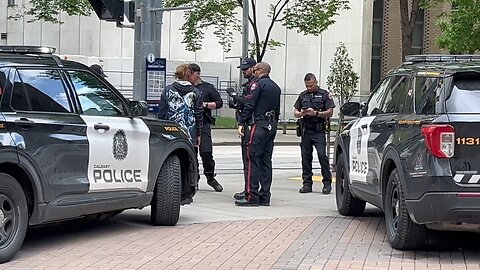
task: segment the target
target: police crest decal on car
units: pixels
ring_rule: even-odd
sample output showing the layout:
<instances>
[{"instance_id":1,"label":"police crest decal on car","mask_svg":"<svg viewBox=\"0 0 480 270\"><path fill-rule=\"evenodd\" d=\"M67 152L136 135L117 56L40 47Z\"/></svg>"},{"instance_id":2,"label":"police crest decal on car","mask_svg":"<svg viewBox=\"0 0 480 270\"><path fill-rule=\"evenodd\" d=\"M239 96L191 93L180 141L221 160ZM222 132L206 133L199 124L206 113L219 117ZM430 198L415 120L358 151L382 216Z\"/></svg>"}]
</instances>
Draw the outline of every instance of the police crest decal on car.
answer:
<instances>
[{"instance_id":1,"label":"police crest decal on car","mask_svg":"<svg viewBox=\"0 0 480 270\"><path fill-rule=\"evenodd\" d=\"M124 160L126 157L128 153L128 144L125 132L121 129L120 128L115 134L113 138L113 155L116 160Z\"/></svg>"}]
</instances>

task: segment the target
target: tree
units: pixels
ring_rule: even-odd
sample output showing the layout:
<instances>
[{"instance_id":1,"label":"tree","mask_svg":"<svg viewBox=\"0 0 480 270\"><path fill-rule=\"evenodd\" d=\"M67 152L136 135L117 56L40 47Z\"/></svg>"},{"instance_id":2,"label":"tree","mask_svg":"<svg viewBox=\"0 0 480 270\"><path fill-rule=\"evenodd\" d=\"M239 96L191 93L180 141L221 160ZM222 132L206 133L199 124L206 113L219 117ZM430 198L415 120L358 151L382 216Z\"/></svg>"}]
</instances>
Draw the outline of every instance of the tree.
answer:
<instances>
[{"instance_id":1,"label":"tree","mask_svg":"<svg viewBox=\"0 0 480 270\"><path fill-rule=\"evenodd\" d=\"M445 13L441 15L441 19L437 22L442 32L442 33L438 40L439 47L448 50L450 53L459 54L467 53L472 54L479 50L480 50L480 0L446 0L452 4L452 11L449 13Z\"/></svg>"},{"instance_id":2,"label":"tree","mask_svg":"<svg viewBox=\"0 0 480 270\"><path fill-rule=\"evenodd\" d=\"M251 53L256 57L257 61L262 61L267 49L274 49L284 44L271 38L271 34L275 25L280 24L290 29L295 29L300 33L307 35L319 35L331 25L335 22L333 18L341 10L349 9L348 0L274 0L270 7L267 16L269 23L264 37L260 36L258 20L260 15L257 9L257 0L251 0L250 9L249 22L253 31L254 41L251 46ZM234 33L241 30L238 10L243 8L243 0L167 0L164 5L174 7L188 5L193 7L192 11L186 12L185 17L185 22L181 28L185 38L182 42L186 44L187 50L196 51L201 49L201 42L204 37L204 33L207 28L211 27L215 28L215 35L226 52L230 50L233 42Z\"/></svg>"},{"instance_id":3,"label":"tree","mask_svg":"<svg viewBox=\"0 0 480 270\"><path fill-rule=\"evenodd\" d=\"M400 0L400 18L401 22L402 44L402 60L404 60L406 55L411 54L412 40L415 27L415 23L417 18L417 14L421 6L421 0ZM423 1L429 1L425 0Z\"/></svg>"},{"instance_id":4,"label":"tree","mask_svg":"<svg viewBox=\"0 0 480 270\"><path fill-rule=\"evenodd\" d=\"M61 23L58 16L61 12L65 12L71 16L79 15L84 16L89 16L92 9L88 0L29 0L31 7L25 11L23 7L18 9L16 14L9 18L17 19L24 15L32 15L33 19L28 22L31 22L39 20L43 20L49 22L57 23Z\"/></svg>"},{"instance_id":5,"label":"tree","mask_svg":"<svg viewBox=\"0 0 480 270\"><path fill-rule=\"evenodd\" d=\"M359 90L357 89L359 78L358 74L353 70L353 59L349 57L347 49L344 43L340 41L340 45L336 49L333 61L330 66L330 73L327 78L327 84L330 90L334 96L338 97L341 105L350 100L355 94Z\"/></svg>"}]
</instances>

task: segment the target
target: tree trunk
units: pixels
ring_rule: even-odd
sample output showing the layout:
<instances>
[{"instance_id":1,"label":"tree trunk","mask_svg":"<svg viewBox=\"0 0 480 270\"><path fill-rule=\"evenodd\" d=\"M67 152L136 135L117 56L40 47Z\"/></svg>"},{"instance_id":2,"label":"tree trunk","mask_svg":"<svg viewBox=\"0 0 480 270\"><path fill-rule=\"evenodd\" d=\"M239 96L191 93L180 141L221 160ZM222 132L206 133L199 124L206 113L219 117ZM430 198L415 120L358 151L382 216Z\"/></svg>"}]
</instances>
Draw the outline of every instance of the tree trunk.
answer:
<instances>
[{"instance_id":1,"label":"tree trunk","mask_svg":"<svg viewBox=\"0 0 480 270\"><path fill-rule=\"evenodd\" d=\"M401 21L402 43L402 61L405 61L405 56L411 54L413 32L415 28L415 24L420 3L420 0L411 0L411 6L410 17L409 14L409 0L400 0L400 15Z\"/></svg>"}]
</instances>

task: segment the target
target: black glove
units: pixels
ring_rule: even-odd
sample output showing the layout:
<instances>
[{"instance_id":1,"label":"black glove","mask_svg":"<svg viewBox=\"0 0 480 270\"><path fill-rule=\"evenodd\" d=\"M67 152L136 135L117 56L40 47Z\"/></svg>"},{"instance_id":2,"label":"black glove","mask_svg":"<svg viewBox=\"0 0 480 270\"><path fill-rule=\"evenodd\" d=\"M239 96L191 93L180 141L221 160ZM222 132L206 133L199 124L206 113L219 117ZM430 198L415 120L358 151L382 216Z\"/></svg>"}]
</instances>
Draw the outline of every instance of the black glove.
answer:
<instances>
[{"instance_id":1,"label":"black glove","mask_svg":"<svg viewBox=\"0 0 480 270\"><path fill-rule=\"evenodd\" d=\"M237 94L233 88L228 88L225 90L230 97L233 97L237 95Z\"/></svg>"}]
</instances>

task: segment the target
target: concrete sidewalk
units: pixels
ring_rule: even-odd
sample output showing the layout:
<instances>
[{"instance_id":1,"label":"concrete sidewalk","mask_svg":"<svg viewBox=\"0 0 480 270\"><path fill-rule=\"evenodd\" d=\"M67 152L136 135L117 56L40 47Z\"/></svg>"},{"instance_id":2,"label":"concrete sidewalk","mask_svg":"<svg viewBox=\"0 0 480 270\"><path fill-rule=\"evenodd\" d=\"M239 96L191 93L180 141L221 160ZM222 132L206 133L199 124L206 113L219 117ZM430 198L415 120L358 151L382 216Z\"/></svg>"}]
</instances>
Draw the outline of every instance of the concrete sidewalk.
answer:
<instances>
[{"instance_id":1,"label":"concrete sidewalk","mask_svg":"<svg viewBox=\"0 0 480 270\"><path fill-rule=\"evenodd\" d=\"M236 129L212 129L212 135L213 145L221 146L240 145L240 137ZM280 128L277 132L277 135L275 139L275 145L300 145L300 138L295 135L295 130L287 130L285 135Z\"/></svg>"}]
</instances>

